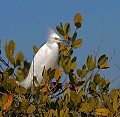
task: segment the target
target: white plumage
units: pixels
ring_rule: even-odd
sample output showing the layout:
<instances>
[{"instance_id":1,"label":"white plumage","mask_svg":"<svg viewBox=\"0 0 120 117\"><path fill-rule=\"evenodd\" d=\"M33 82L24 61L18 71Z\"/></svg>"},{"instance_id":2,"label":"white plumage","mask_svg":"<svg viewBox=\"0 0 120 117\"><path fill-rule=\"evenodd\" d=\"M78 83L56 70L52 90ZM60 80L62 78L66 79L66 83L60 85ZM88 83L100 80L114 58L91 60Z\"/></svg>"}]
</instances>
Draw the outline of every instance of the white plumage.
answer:
<instances>
[{"instance_id":1,"label":"white plumage","mask_svg":"<svg viewBox=\"0 0 120 117\"><path fill-rule=\"evenodd\" d=\"M46 44L43 45L38 51L34 57L34 61L32 61L28 76L21 82L19 84L26 88L26 89L30 87L33 81L33 76L36 76L39 83L41 83L42 79L43 79L42 74L44 67L46 68L44 69L52 68L56 67L58 63L59 55L59 48L58 43L62 42L63 41L65 40L61 40L59 36L55 33L53 29L49 29L48 39L46 43ZM34 70L34 75L33 72L33 68Z\"/></svg>"}]
</instances>

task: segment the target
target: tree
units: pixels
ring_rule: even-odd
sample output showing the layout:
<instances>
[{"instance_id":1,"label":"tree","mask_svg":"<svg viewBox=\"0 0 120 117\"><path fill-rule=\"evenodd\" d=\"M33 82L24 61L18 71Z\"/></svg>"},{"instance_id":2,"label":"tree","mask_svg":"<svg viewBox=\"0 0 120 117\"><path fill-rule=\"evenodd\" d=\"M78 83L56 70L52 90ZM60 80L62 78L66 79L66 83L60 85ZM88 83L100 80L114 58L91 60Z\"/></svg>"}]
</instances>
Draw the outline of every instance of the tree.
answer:
<instances>
[{"instance_id":1,"label":"tree","mask_svg":"<svg viewBox=\"0 0 120 117\"><path fill-rule=\"evenodd\" d=\"M33 84L30 89L27 90L23 87L17 85L16 80L21 81L26 77L30 67L30 63L24 60L24 56L22 52L14 53L14 50L17 44L12 40L6 43L5 48L6 58L8 59L8 63L0 57L1 64L0 79L0 116L21 116L28 117L26 116L39 117L78 117L76 116L83 117L97 117L101 116L116 117L120 116L120 90L115 89L109 90L110 81L101 76L100 71L109 69L109 61L108 57L104 54L98 58L92 55L88 55L85 65L84 63L80 68L76 69L77 63L77 56L73 56L75 49L81 47L82 43L82 39L77 38L77 31L82 25L82 17L78 12L74 18L74 24L76 28L72 36L70 36L71 27L70 23L65 23L65 25L61 24L56 26L57 31L63 36L65 40L71 40L66 44L59 44L60 52L60 57L59 64L60 68L53 69L43 70L43 75L44 81L36 88ZM34 45L33 48L35 54L39 48ZM38 83L35 75L33 78L33 82ZM48 82L49 79L55 79L50 85Z\"/></svg>"}]
</instances>

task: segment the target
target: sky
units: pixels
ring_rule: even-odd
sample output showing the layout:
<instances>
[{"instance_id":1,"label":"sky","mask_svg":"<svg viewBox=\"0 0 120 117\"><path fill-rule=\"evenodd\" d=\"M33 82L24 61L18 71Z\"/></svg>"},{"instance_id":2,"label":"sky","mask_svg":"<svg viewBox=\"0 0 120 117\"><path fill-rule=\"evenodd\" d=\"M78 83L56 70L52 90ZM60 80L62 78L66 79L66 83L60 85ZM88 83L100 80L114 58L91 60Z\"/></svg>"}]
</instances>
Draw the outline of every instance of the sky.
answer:
<instances>
[{"instance_id":1,"label":"sky","mask_svg":"<svg viewBox=\"0 0 120 117\"><path fill-rule=\"evenodd\" d=\"M83 24L81 28L78 32L78 38L82 38L83 44L81 48L74 50L74 55L77 56L78 68L80 68L81 64L85 63L88 55L95 55L95 51L97 51L100 47L98 57L103 54L106 54L109 58L113 57L110 61L110 69L106 71L101 71L101 75L106 77L111 81L118 76L120 76L120 69L117 68L116 65L120 68L120 11L120 1L118 0L112 1L114 0L100 0L102 1L94 0L79 0L75 1L71 0L19 0L0 0L0 31L1 47L2 51L1 55L5 60L4 44L10 40L14 40L17 44L15 52L21 51L25 54L25 59L31 62L33 57L33 45L37 45L39 47L46 42L47 33L50 26L55 29L57 24L58 26L61 21L64 25L68 21L71 25L71 31L74 31L75 28L73 20L76 13L80 13L83 18ZM111 85L112 88L117 88L120 83L120 77L114 81Z\"/></svg>"}]
</instances>

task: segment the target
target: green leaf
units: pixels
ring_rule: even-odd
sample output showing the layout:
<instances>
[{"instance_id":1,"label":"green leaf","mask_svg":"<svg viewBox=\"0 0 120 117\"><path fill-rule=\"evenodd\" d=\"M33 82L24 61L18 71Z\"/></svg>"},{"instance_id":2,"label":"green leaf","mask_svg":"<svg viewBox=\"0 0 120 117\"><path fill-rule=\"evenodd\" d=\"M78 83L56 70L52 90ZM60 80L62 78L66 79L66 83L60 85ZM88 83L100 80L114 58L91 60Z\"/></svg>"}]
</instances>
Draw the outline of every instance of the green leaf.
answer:
<instances>
[{"instance_id":1,"label":"green leaf","mask_svg":"<svg viewBox=\"0 0 120 117\"><path fill-rule=\"evenodd\" d=\"M38 48L35 44L33 47L34 53L35 55L37 53L39 49Z\"/></svg>"},{"instance_id":2,"label":"green leaf","mask_svg":"<svg viewBox=\"0 0 120 117\"><path fill-rule=\"evenodd\" d=\"M89 70L92 71L94 68L95 70L96 64L96 60L94 56L94 60L92 60L92 56L88 56L87 59L86 63Z\"/></svg>"},{"instance_id":3,"label":"green leaf","mask_svg":"<svg viewBox=\"0 0 120 117\"><path fill-rule=\"evenodd\" d=\"M77 36L77 32L74 32L73 36L72 37L72 42L74 42L75 41Z\"/></svg>"},{"instance_id":4,"label":"green leaf","mask_svg":"<svg viewBox=\"0 0 120 117\"><path fill-rule=\"evenodd\" d=\"M72 58L74 59L71 60L72 63L76 62L77 58L76 56Z\"/></svg>"},{"instance_id":5,"label":"green leaf","mask_svg":"<svg viewBox=\"0 0 120 117\"><path fill-rule=\"evenodd\" d=\"M80 28L82 24L82 17L80 13L77 13L74 18L74 25L78 28Z\"/></svg>"},{"instance_id":6,"label":"green leaf","mask_svg":"<svg viewBox=\"0 0 120 117\"><path fill-rule=\"evenodd\" d=\"M16 81L15 79L9 78L10 79L6 79L6 82L12 86L17 86Z\"/></svg>"},{"instance_id":7,"label":"green leaf","mask_svg":"<svg viewBox=\"0 0 120 117\"><path fill-rule=\"evenodd\" d=\"M5 104L7 102L8 98L7 94L5 92L2 97L2 103Z\"/></svg>"},{"instance_id":8,"label":"green leaf","mask_svg":"<svg viewBox=\"0 0 120 117\"><path fill-rule=\"evenodd\" d=\"M70 117L69 112L69 108L67 108L64 113L64 117Z\"/></svg>"},{"instance_id":9,"label":"green leaf","mask_svg":"<svg viewBox=\"0 0 120 117\"><path fill-rule=\"evenodd\" d=\"M27 112L27 113L32 114L36 109L35 105L32 105L32 104L28 107Z\"/></svg>"},{"instance_id":10,"label":"green leaf","mask_svg":"<svg viewBox=\"0 0 120 117\"><path fill-rule=\"evenodd\" d=\"M48 76L47 71L44 67L42 74L43 77L45 82L48 80Z\"/></svg>"},{"instance_id":11,"label":"green leaf","mask_svg":"<svg viewBox=\"0 0 120 117\"><path fill-rule=\"evenodd\" d=\"M60 26L63 30L63 26L61 22L60 21Z\"/></svg>"},{"instance_id":12,"label":"green leaf","mask_svg":"<svg viewBox=\"0 0 120 117\"><path fill-rule=\"evenodd\" d=\"M86 102L84 103L83 104L81 108L80 108L78 112L85 112L89 111L90 107L90 104Z\"/></svg>"},{"instance_id":13,"label":"green leaf","mask_svg":"<svg viewBox=\"0 0 120 117\"><path fill-rule=\"evenodd\" d=\"M102 70L106 70L106 69L110 68L110 65L106 63L105 65L101 67Z\"/></svg>"},{"instance_id":14,"label":"green leaf","mask_svg":"<svg viewBox=\"0 0 120 117\"><path fill-rule=\"evenodd\" d=\"M77 62L73 62L75 63L71 63L70 69L75 70L77 65Z\"/></svg>"},{"instance_id":15,"label":"green leaf","mask_svg":"<svg viewBox=\"0 0 120 117\"><path fill-rule=\"evenodd\" d=\"M118 99L117 101L118 95L115 95L113 98L113 108L115 112L118 108Z\"/></svg>"},{"instance_id":16,"label":"green leaf","mask_svg":"<svg viewBox=\"0 0 120 117\"><path fill-rule=\"evenodd\" d=\"M89 68L92 62L92 56L88 56L87 58L87 62L86 63L88 68Z\"/></svg>"},{"instance_id":17,"label":"green leaf","mask_svg":"<svg viewBox=\"0 0 120 117\"><path fill-rule=\"evenodd\" d=\"M74 83L74 80L73 75L74 75L72 71L70 71L69 74L69 78L71 83Z\"/></svg>"},{"instance_id":18,"label":"green leaf","mask_svg":"<svg viewBox=\"0 0 120 117\"><path fill-rule=\"evenodd\" d=\"M101 56L98 60L98 64L100 65L105 64L108 59L108 58L105 54Z\"/></svg>"},{"instance_id":19,"label":"green leaf","mask_svg":"<svg viewBox=\"0 0 120 117\"><path fill-rule=\"evenodd\" d=\"M79 81L76 85L78 86L82 86L85 82L86 81Z\"/></svg>"},{"instance_id":20,"label":"green leaf","mask_svg":"<svg viewBox=\"0 0 120 117\"><path fill-rule=\"evenodd\" d=\"M98 60L98 69L102 69L100 70L104 69L102 70L109 68L110 67L108 63L107 62L108 58L105 54L101 56Z\"/></svg>"},{"instance_id":21,"label":"green leaf","mask_svg":"<svg viewBox=\"0 0 120 117\"><path fill-rule=\"evenodd\" d=\"M90 86L89 86L91 90L95 91L96 89L96 84L94 82L90 82Z\"/></svg>"},{"instance_id":22,"label":"green leaf","mask_svg":"<svg viewBox=\"0 0 120 117\"><path fill-rule=\"evenodd\" d=\"M22 62L24 62L24 56L22 52L18 52L15 57L15 66L21 65Z\"/></svg>"},{"instance_id":23,"label":"green leaf","mask_svg":"<svg viewBox=\"0 0 120 117\"><path fill-rule=\"evenodd\" d=\"M50 79L54 78L55 70L56 69L52 69L52 71L50 67L47 71L47 73L49 77L49 79Z\"/></svg>"},{"instance_id":24,"label":"green leaf","mask_svg":"<svg viewBox=\"0 0 120 117\"><path fill-rule=\"evenodd\" d=\"M61 34L63 37L65 35L64 31L61 26L56 26L56 28L60 35Z\"/></svg>"},{"instance_id":25,"label":"green leaf","mask_svg":"<svg viewBox=\"0 0 120 117\"><path fill-rule=\"evenodd\" d=\"M18 68L17 73L18 79L20 82L24 80L24 73L22 69Z\"/></svg>"},{"instance_id":26,"label":"green leaf","mask_svg":"<svg viewBox=\"0 0 120 117\"><path fill-rule=\"evenodd\" d=\"M79 69L77 69L77 74L80 78L82 74L82 71Z\"/></svg>"},{"instance_id":27,"label":"green leaf","mask_svg":"<svg viewBox=\"0 0 120 117\"><path fill-rule=\"evenodd\" d=\"M12 40L10 40L9 44L9 48L8 46L9 50L14 50L16 46L16 43Z\"/></svg>"},{"instance_id":28,"label":"green leaf","mask_svg":"<svg viewBox=\"0 0 120 117\"><path fill-rule=\"evenodd\" d=\"M11 55L9 58L10 63L13 65L15 64L15 61L13 57Z\"/></svg>"},{"instance_id":29,"label":"green leaf","mask_svg":"<svg viewBox=\"0 0 120 117\"><path fill-rule=\"evenodd\" d=\"M88 100L90 106L90 110L88 111L92 111L94 108L96 104L94 97L90 97Z\"/></svg>"},{"instance_id":30,"label":"green leaf","mask_svg":"<svg viewBox=\"0 0 120 117\"><path fill-rule=\"evenodd\" d=\"M76 102L78 98L78 94L75 92L71 91L70 93L70 97L73 102Z\"/></svg>"},{"instance_id":31,"label":"green leaf","mask_svg":"<svg viewBox=\"0 0 120 117\"><path fill-rule=\"evenodd\" d=\"M10 40L8 44L7 41L5 46L4 46L6 54L6 56L11 63L13 65L14 65L14 61L13 54L14 56L14 51L16 44L13 40Z\"/></svg>"},{"instance_id":32,"label":"green leaf","mask_svg":"<svg viewBox=\"0 0 120 117\"><path fill-rule=\"evenodd\" d=\"M96 67L96 62L94 61L90 64L89 69L91 71L93 71Z\"/></svg>"},{"instance_id":33,"label":"green leaf","mask_svg":"<svg viewBox=\"0 0 120 117\"><path fill-rule=\"evenodd\" d=\"M28 108L29 104L28 100L27 99L23 99L22 102L22 109L26 110Z\"/></svg>"},{"instance_id":34,"label":"green leaf","mask_svg":"<svg viewBox=\"0 0 120 117\"><path fill-rule=\"evenodd\" d=\"M20 87L16 87L15 89L16 93L21 94L26 94L27 92L27 90L23 87L18 88Z\"/></svg>"},{"instance_id":35,"label":"green leaf","mask_svg":"<svg viewBox=\"0 0 120 117\"><path fill-rule=\"evenodd\" d=\"M102 108L97 109L95 111L95 115L96 115L99 116L97 115L103 116L107 116L110 111L108 109Z\"/></svg>"},{"instance_id":36,"label":"green leaf","mask_svg":"<svg viewBox=\"0 0 120 117\"><path fill-rule=\"evenodd\" d=\"M9 76L13 74L14 73L14 69L12 68L7 68L6 72L7 71L9 75Z\"/></svg>"},{"instance_id":37,"label":"green leaf","mask_svg":"<svg viewBox=\"0 0 120 117\"><path fill-rule=\"evenodd\" d=\"M65 35L69 35L70 33L70 24L68 23L67 22L64 26L64 31Z\"/></svg>"},{"instance_id":38,"label":"green leaf","mask_svg":"<svg viewBox=\"0 0 120 117\"><path fill-rule=\"evenodd\" d=\"M82 77L85 77L87 73L86 67L85 63L82 68Z\"/></svg>"},{"instance_id":39,"label":"green leaf","mask_svg":"<svg viewBox=\"0 0 120 117\"><path fill-rule=\"evenodd\" d=\"M94 83L95 81L96 86L100 81L100 74L98 73L96 74L95 75L93 81Z\"/></svg>"},{"instance_id":40,"label":"green leaf","mask_svg":"<svg viewBox=\"0 0 120 117\"><path fill-rule=\"evenodd\" d=\"M73 42L71 46L74 48L79 48L82 44L82 39L77 39L77 40Z\"/></svg>"}]
</instances>

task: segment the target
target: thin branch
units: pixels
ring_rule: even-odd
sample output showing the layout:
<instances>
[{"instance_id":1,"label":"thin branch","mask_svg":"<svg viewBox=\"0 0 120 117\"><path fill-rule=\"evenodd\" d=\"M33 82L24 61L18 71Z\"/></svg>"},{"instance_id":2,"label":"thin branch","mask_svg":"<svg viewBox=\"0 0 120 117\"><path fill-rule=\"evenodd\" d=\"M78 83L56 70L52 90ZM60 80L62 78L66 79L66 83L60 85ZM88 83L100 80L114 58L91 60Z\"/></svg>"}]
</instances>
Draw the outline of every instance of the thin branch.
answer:
<instances>
[{"instance_id":1,"label":"thin branch","mask_svg":"<svg viewBox=\"0 0 120 117\"><path fill-rule=\"evenodd\" d=\"M88 82L93 76L93 71L88 79L87 78L85 82L80 88L77 92L77 94L86 86Z\"/></svg>"},{"instance_id":2,"label":"thin branch","mask_svg":"<svg viewBox=\"0 0 120 117\"><path fill-rule=\"evenodd\" d=\"M120 67L115 63L114 63L116 67L120 70Z\"/></svg>"},{"instance_id":3,"label":"thin branch","mask_svg":"<svg viewBox=\"0 0 120 117\"><path fill-rule=\"evenodd\" d=\"M4 62L6 61L1 58L3 57L0 57L0 61L6 66L9 67L9 64L6 62Z\"/></svg>"},{"instance_id":4,"label":"thin branch","mask_svg":"<svg viewBox=\"0 0 120 117\"><path fill-rule=\"evenodd\" d=\"M55 98L61 94L66 90L68 89L66 88L63 90L61 90L63 91L55 95L54 94L52 98L51 96L51 99Z\"/></svg>"},{"instance_id":5,"label":"thin branch","mask_svg":"<svg viewBox=\"0 0 120 117\"><path fill-rule=\"evenodd\" d=\"M97 57L98 55L98 54L101 48L103 41L103 40L102 38L99 46L98 45L97 51L93 50L93 51Z\"/></svg>"},{"instance_id":6,"label":"thin branch","mask_svg":"<svg viewBox=\"0 0 120 117\"><path fill-rule=\"evenodd\" d=\"M67 74L64 80L63 79L63 84L64 84L68 76Z\"/></svg>"},{"instance_id":7,"label":"thin branch","mask_svg":"<svg viewBox=\"0 0 120 117\"><path fill-rule=\"evenodd\" d=\"M120 79L120 75L116 77L111 81L111 83L118 79L119 77Z\"/></svg>"}]
</instances>

